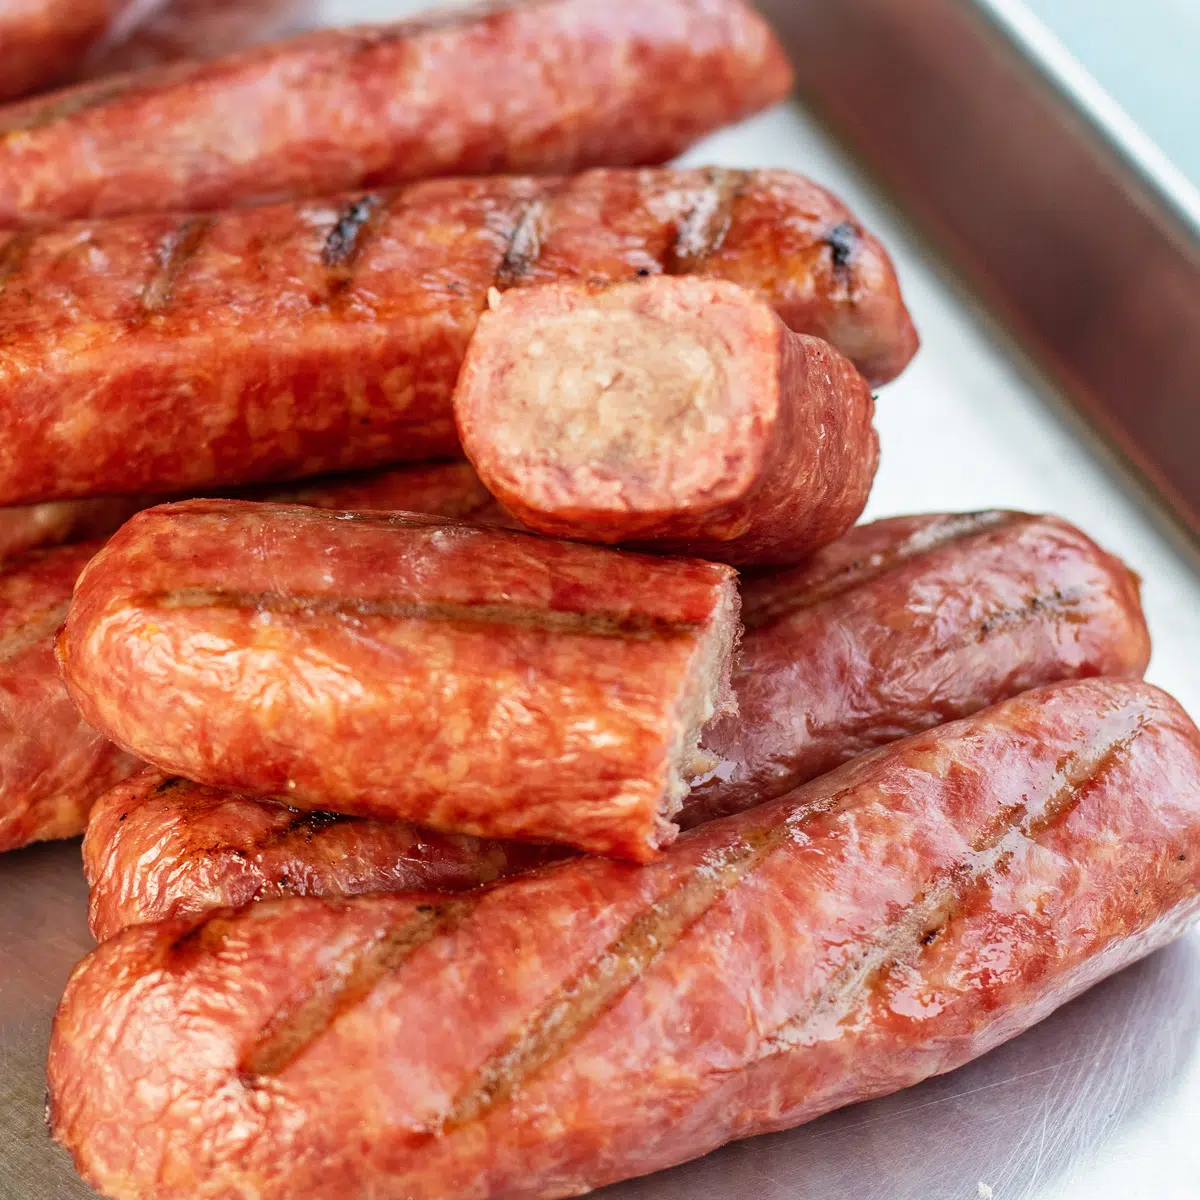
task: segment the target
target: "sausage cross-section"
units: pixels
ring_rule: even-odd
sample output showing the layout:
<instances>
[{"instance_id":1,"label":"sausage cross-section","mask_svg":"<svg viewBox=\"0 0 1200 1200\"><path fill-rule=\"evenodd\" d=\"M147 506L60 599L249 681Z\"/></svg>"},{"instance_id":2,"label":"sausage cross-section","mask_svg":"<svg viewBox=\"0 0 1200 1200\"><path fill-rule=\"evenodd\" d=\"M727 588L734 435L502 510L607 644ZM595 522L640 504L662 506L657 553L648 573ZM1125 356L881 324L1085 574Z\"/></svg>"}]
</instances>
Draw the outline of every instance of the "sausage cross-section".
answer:
<instances>
[{"instance_id":1,"label":"sausage cross-section","mask_svg":"<svg viewBox=\"0 0 1200 1200\"><path fill-rule=\"evenodd\" d=\"M660 861L644 867L582 857L460 896L403 895L283 900L130 930L100 947L75 971L56 1018L49 1063L50 1123L86 1178L108 1197L202 1200L249 1194L260 1200L339 1200L348 1195L552 1200L683 1162L733 1139L789 1128L839 1106L892 1092L958 1066L1018 1034L1097 981L1178 936L1200 909L1200 733L1172 699L1141 682L1090 680L1040 690L869 754L777 801L686 834Z\"/></svg>"},{"instance_id":2,"label":"sausage cross-section","mask_svg":"<svg viewBox=\"0 0 1200 1200\"><path fill-rule=\"evenodd\" d=\"M467 347L490 292L561 279L613 280L684 271L732 280L763 295L792 328L829 339L877 381L896 375L915 351L916 337L886 253L825 190L787 171L599 170L568 179L501 178L427 182L404 189L204 216L142 216L0 237L0 505L127 493L175 494L460 454L451 408L453 390ZM857 230L854 253L838 266L829 239L846 222Z\"/></svg>"},{"instance_id":3,"label":"sausage cross-section","mask_svg":"<svg viewBox=\"0 0 1200 1200\"><path fill-rule=\"evenodd\" d=\"M665 163L702 136L784 98L792 85L791 68L765 20L742 0L504 0L388 25L322 30L199 63L186 63L106 78L0 109L0 229L138 212L201 211L438 176L519 172L556 173L600 166Z\"/></svg>"},{"instance_id":4,"label":"sausage cross-section","mask_svg":"<svg viewBox=\"0 0 1200 1200\"><path fill-rule=\"evenodd\" d=\"M759 296L726 281L665 277L610 285L563 284L510 293L481 318L454 393L455 414L462 445L484 483L522 524L543 533L608 544L635 544L744 565L793 564L846 533L866 504L879 458L873 399L866 383L849 361L820 339L792 332Z\"/></svg>"},{"instance_id":5,"label":"sausage cross-section","mask_svg":"<svg viewBox=\"0 0 1200 1200\"><path fill-rule=\"evenodd\" d=\"M398 821L384 821L305 811L218 791L148 768L103 795L92 808L83 845L84 866L89 885L89 926L97 940L103 941L130 925L206 913L214 909L285 896L351 895L375 891L458 891L480 886L564 855L550 848L438 833Z\"/></svg>"},{"instance_id":6,"label":"sausage cross-section","mask_svg":"<svg viewBox=\"0 0 1200 1200\"><path fill-rule=\"evenodd\" d=\"M680 818L685 827L783 794L861 753L1043 684L1087 676L1140 677L1148 665L1151 644L1134 574L1070 523L1052 516L993 511L889 518L856 528L798 568L751 577L742 584L744 636L734 682L740 714L716 722L705 734L703 746L717 761L714 769L697 783Z\"/></svg>"},{"instance_id":7,"label":"sausage cross-section","mask_svg":"<svg viewBox=\"0 0 1200 1200\"><path fill-rule=\"evenodd\" d=\"M295 807L407 820L473 836L547 841L638 860L653 859L678 831L672 820L698 767L695 747L704 725L733 706L728 672L739 625L734 571L718 564L629 554L411 514L353 514L241 501L194 501L147 510L130 519L89 565L79 582L58 650L68 689L91 724L154 766L213 786L284 800Z\"/></svg>"}]
</instances>

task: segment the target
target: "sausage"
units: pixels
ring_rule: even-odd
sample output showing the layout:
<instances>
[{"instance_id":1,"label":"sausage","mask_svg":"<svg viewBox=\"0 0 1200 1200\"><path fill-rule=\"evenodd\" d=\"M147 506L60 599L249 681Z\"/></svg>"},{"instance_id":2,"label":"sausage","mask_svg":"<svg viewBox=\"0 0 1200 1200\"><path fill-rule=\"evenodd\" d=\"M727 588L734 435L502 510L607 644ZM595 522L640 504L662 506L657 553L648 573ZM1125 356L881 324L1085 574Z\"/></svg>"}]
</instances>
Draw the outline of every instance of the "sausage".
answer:
<instances>
[{"instance_id":1,"label":"sausage","mask_svg":"<svg viewBox=\"0 0 1200 1200\"><path fill-rule=\"evenodd\" d=\"M557 173L599 166L665 163L704 135L783 99L792 87L791 70L767 23L741 0L504 0L388 25L318 31L202 63L189 63L99 80L0 110L0 229L135 212L202 211L438 176L516 172ZM153 139L135 136L153 127Z\"/></svg>"},{"instance_id":2,"label":"sausage","mask_svg":"<svg viewBox=\"0 0 1200 1200\"><path fill-rule=\"evenodd\" d=\"M8 560L0 571L0 851L15 849L35 841L71 837L82 832L92 800L136 768L136 762L87 725L65 693L54 656L54 636L66 617L76 578L99 546L94 543L34 552Z\"/></svg>"},{"instance_id":3,"label":"sausage","mask_svg":"<svg viewBox=\"0 0 1200 1200\"><path fill-rule=\"evenodd\" d=\"M466 890L562 856L549 848L434 833L397 821L379 821L295 809L218 791L148 768L101 796L92 809L82 850L89 889L89 926L97 940L105 940L128 926L205 913L217 908L285 896L353 895L371 891Z\"/></svg>"},{"instance_id":4,"label":"sausage","mask_svg":"<svg viewBox=\"0 0 1200 1200\"><path fill-rule=\"evenodd\" d=\"M132 27L153 10L156 0L5 0L0 7L0 100L8 100L52 82L78 65L90 49ZM0 188L5 195L0 206L8 204L9 181L6 177Z\"/></svg>"},{"instance_id":5,"label":"sausage","mask_svg":"<svg viewBox=\"0 0 1200 1200\"><path fill-rule=\"evenodd\" d=\"M915 350L915 337L886 254L863 232L849 264L837 267L830 239L848 219L841 203L801 177L784 172L594 171L565 181L512 178L425 183L397 192L232 212L212 217L149 216L78 225L39 234L0 234L0 505L105 494L190 492L460 453L450 403L462 359L490 291L566 277L613 279L693 269L759 290L793 327L819 335L840 333L864 346L861 366L886 376L899 370Z\"/></svg>"},{"instance_id":6,"label":"sausage","mask_svg":"<svg viewBox=\"0 0 1200 1200\"><path fill-rule=\"evenodd\" d=\"M887 1094L958 1066L1013 1037L1098 981L1176 937L1196 917L1200 892L1200 732L1170 697L1138 681L1088 680L1044 688L862 757L784 798L694 831L647 868L581 857L459 897L406 895L284 900L131 930L99 947L74 973L56 1017L49 1059L50 1125L87 1180L109 1197L204 1200L234 1195L325 1200L351 1195L552 1200L689 1160L733 1139L789 1128L845 1104Z\"/></svg>"},{"instance_id":7,"label":"sausage","mask_svg":"<svg viewBox=\"0 0 1200 1200\"><path fill-rule=\"evenodd\" d=\"M852 365L822 340L791 332L764 300L730 282L683 277L650 279L600 287L567 283L512 293L481 318L454 395L459 439L485 485L522 524L543 534L706 557L740 566L792 564L843 535L864 510L880 454L871 391Z\"/></svg>"},{"instance_id":8,"label":"sausage","mask_svg":"<svg viewBox=\"0 0 1200 1200\"><path fill-rule=\"evenodd\" d=\"M698 781L679 819L684 828L774 798L877 746L969 714L1021 691L1058 680L1099 675L1141 678L1150 658L1150 640L1133 572L1071 525L1057 517L997 511L890 518L857 528L798 568L747 579L742 586L745 634L734 680L740 715L716 722L706 732L702 747L718 761L714 770Z\"/></svg>"},{"instance_id":9,"label":"sausage","mask_svg":"<svg viewBox=\"0 0 1200 1200\"><path fill-rule=\"evenodd\" d=\"M79 717L64 688L53 650L56 631L64 620L77 576L101 543L10 558L9 551L18 545L53 541L114 532L140 504L131 498L42 505L30 509L0 510L0 558L8 558L0 570L0 851L14 849L34 841L76 836L84 831L85 818L99 795L140 768L142 764L113 747ZM323 508L373 510L406 509L497 524L509 522L465 461L421 465L356 476L307 481L295 487L274 490L274 498ZM222 862L237 854L237 834L231 822L229 847ZM168 891L170 886L146 876L144 891ZM366 879L373 861L368 855L358 863ZM377 877L380 887L393 877L385 874ZM425 845L442 845L427 836Z\"/></svg>"},{"instance_id":10,"label":"sausage","mask_svg":"<svg viewBox=\"0 0 1200 1200\"><path fill-rule=\"evenodd\" d=\"M142 70L186 59L210 59L311 27L319 15L319 5L312 0L168 0L122 41L97 47L71 77L77 82L133 70Z\"/></svg>"},{"instance_id":11,"label":"sausage","mask_svg":"<svg viewBox=\"0 0 1200 1200\"><path fill-rule=\"evenodd\" d=\"M411 514L338 514L304 507L233 501L192 501L148 510L130 519L80 578L58 648L68 690L89 722L131 753L163 769L215 787L285 800L294 807L404 820L475 836L561 843L639 861L653 859L678 831L670 821L686 793L701 729L716 715L731 710L730 660L739 625L735 572L713 563L635 555Z\"/></svg>"}]
</instances>

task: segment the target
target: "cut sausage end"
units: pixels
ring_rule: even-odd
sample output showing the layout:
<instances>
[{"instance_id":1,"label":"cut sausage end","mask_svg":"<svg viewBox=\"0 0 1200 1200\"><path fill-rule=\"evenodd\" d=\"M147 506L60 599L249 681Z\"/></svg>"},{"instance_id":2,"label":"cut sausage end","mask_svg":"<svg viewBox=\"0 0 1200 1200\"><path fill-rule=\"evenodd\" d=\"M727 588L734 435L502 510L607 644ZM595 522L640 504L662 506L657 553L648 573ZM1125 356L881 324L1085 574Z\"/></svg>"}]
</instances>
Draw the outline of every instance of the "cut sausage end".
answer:
<instances>
[{"instance_id":1,"label":"cut sausage end","mask_svg":"<svg viewBox=\"0 0 1200 1200\"><path fill-rule=\"evenodd\" d=\"M657 824L654 849L659 851L674 842L680 831L674 820L690 793L693 781L703 774L707 766L707 756L700 748L701 736L708 725L717 718L737 716L738 706L732 683L732 670L741 635L740 595L732 577L726 583L703 636L698 639L684 684L676 701L675 733L668 751L667 781Z\"/></svg>"},{"instance_id":2,"label":"cut sausage end","mask_svg":"<svg viewBox=\"0 0 1200 1200\"><path fill-rule=\"evenodd\" d=\"M565 285L510 295L480 323L456 397L456 412L465 447L493 492L526 522L546 532L575 533L584 525L589 540L615 542L649 534L665 516L679 512L698 514L741 501L756 487L766 441L777 417L779 344L785 332L769 306L750 293L724 281L661 278L602 289Z\"/></svg>"}]
</instances>

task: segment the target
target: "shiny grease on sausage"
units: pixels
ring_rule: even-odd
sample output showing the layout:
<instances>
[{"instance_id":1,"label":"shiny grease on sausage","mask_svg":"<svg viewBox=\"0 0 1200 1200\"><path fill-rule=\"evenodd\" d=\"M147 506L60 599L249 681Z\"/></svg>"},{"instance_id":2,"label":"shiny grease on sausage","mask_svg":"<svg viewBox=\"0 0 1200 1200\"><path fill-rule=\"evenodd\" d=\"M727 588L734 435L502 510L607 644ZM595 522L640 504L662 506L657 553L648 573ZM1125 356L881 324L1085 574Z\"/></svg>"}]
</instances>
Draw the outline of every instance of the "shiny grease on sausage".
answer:
<instances>
[{"instance_id":1,"label":"shiny grease on sausage","mask_svg":"<svg viewBox=\"0 0 1200 1200\"><path fill-rule=\"evenodd\" d=\"M960 1065L1024 1030L1081 991L1175 937L1196 917L1200 887L1200 733L1170 697L1141 683L1093 679L1039 690L872 753L775 802L689 833L660 861L642 869L598 859L577 859L459 897L381 895L345 900L292 899L126 931L78 967L57 1015L49 1065L51 1126L86 1178L111 1197L204 1200L243 1190L265 1200L302 1194L316 1200L355 1194L552 1200L683 1162L733 1139L791 1127L841 1105L891 1092Z\"/></svg>"}]
</instances>

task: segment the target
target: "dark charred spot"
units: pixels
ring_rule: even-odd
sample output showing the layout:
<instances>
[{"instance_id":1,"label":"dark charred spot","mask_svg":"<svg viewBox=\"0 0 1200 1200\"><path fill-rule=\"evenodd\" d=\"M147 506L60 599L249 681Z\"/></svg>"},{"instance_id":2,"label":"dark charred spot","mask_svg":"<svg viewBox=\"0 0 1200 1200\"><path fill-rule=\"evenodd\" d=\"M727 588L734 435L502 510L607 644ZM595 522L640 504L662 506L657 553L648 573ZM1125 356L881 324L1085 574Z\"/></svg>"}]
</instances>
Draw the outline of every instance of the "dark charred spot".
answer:
<instances>
[{"instance_id":1,"label":"dark charred spot","mask_svg":"<svg viewBox=\"0 0 1200 1200\"><path fill-rule=\"evenodd\" d=\"M921 944L925 946L931 945L938 937L942 931L941 927L927 931L921 938Z\"/></svg>"},{"instance_id":2,"label":"dark charred spot","mask_svg":"<svg viewBox=\"0 0 1200 1200\"><path fill-rule=\"evenodd\" d=\"M652 272L648 267L637 268L636 275L643 278L651 276Z\"/></svg>"},{"instance_id":3,"label":"dark charred spot","mask_svg":"<svg viewBox=\"0 0 1200 1200\"><path fill-rule=\"evenodd\" d=\"M1182 862L1186 861L1186 854L1180 854L1178 857L1178 861Z\"/></svg>"},{"instance_id":4,"label":"dark charred spot","mask_svg":"<svg viewBox=\"0 0 1200 1200\"><path fill-rule=\"evenodd\" d=\"M831 250L834 267L843 268L849 266L858 245L859 235L857 228L850 222L841 222L830 231L825 240Z\"/></svg>"},{"instance_id":5,"label":"dark charred spot","mask_svg":"<svg viewBox=\"0 0 1200 1200\"><path fill-rule=\"evenodd\" d=\"M351 202L340 214L337 221L328 236L322 251L322 262L328 268L343 268L353 262L359 252L361 234L381 204L381 197L373 193Z\"/></svg>"},{"instance_id":6,"label":"dark charred spot","mask_svg":"<svg viewBox=\"0 0 1200 1200\"><path fill-rule=\"evenodd\" d=\"M187 781L181 777L172 777L165 780L157 786L151 794L153 796L161 796L185 784Z\"/></svg>"},{"instance_id":7,"label":"dark charred spot","mask_svg":"<svg viewBox=\"0 0 1200 1200\"><path fill-rule=\"evenodd\" d=\"M118 819L118 823L123 823L126 819L129 813L122 813Z\"/></svg>"}]
</instances>

